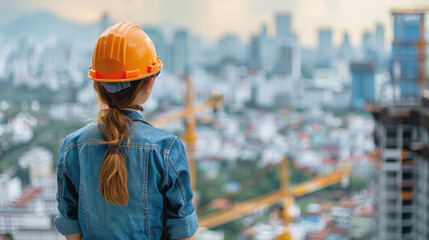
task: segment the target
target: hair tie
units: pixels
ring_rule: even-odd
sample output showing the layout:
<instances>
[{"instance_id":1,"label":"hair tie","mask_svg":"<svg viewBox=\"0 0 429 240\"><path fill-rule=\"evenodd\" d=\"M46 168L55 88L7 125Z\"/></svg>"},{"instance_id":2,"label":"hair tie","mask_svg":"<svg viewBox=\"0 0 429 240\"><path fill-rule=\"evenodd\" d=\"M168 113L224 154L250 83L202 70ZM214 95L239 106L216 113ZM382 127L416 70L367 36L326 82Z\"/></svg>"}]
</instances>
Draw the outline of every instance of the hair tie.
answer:
<instances>
[{"instance_id":1,"label":"hair tie","mask_svg":"<svg viewBox=\"0 0 429 240\"><path fill-rule=\"evenodd\" d=\"M120 147L119 144L109 144L108 147L108 153L111 154L118 154L121 152L119 151Z\"/></svg>"},{"instance_id":2,"label":"hair tie","mask_svg":"<svg viewBox=\"0 0 429 240\"><path fill-rule=\"evenodd\" d=\"M118 106L114 105L110 105L109 108L115 108L120 111L120 108Z\"/></svg>"}]
</instances>

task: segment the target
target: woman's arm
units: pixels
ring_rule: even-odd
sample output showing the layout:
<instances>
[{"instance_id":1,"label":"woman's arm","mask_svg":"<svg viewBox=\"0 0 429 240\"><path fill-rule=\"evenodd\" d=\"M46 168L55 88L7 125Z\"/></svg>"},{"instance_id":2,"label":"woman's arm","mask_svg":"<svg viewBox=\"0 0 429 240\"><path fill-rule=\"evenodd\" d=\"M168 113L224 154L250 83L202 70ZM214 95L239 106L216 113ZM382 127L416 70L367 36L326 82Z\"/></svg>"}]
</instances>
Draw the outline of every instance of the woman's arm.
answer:
<instances>
[{"instance_id":1,"label":"woman's arm","mask_svg":"<svg viewBox=\"0 0 429 240\"><path fill-rule=\"evenodd\" d=\"M190 240L197 239L194 236L198 228L198 219L193 206L192 201L193 195L190 182L189 169L184 147L180 139L176 138L169 144L170 148L168 162L168 176L165 180L164 192L165 200L170 204L166 204L165 213L166 213L165 234L172 239Z\"/></svg>"},{"instance_id":2,"label":"woman's arm","mask_svg":"<svg viewBox=\"0 0 429 240\"><path fill-rule=\"evenodd\" d=\"M82 235L81 231L80 233L78 233L70 235L65 235L66 240L81 240L83 235Z\"/></svg>"}]
</instances>

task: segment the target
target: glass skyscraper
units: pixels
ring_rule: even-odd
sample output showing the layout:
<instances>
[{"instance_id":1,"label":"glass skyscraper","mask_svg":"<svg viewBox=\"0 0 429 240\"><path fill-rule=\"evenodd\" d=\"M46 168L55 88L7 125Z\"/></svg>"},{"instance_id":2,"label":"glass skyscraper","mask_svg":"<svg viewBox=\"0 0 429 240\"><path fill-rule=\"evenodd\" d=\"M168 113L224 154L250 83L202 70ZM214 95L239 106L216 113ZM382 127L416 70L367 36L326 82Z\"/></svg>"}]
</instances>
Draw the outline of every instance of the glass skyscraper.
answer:
<instances>
[{"instance_id":1,"label":"glass skyscraper","mask_svg":"<svg viewBox=\"0 0 429 240\"><path fill-rule=\"evenodd\" d=\"M399 67L400 69L399 74L393 74L395 83L399 84L400 92L400 98L402 99L419 98L419 86L418 84L420 63L418 62L419 53L417 46L420 40L420 31L424 29L419 27L422 23L424 25L424 13L398 13L394 15L394 38L392 46L392 73L393 71L393 67L395 62L399 63Z\"/></svg>"}]
</instances>

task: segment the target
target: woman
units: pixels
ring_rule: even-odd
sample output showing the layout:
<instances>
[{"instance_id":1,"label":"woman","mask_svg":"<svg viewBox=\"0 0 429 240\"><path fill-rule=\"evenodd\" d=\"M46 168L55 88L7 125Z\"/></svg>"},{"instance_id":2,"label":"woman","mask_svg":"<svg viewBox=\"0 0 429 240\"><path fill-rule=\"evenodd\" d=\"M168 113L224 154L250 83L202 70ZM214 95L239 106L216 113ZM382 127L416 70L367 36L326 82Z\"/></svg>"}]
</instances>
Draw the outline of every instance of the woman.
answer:
<instances>
[{"instance_id":1,"label":"woman","mask_svg":"<svg viewBox=\"0 0 429 240\"><path fill-rule=\"evenodd\" d=\"M69 135L65 140L61 148L58 167L58 191L57 198L60 215L54 220L58 231L69 239L181 239L192 237L198 227L198 221L192 203L193 194L191 189L188 166L183 144L176 136L154 127L141 115L142 105L149 98L155 79L161 71L162 63L156 55L152 40L134 23L124 21L108 28L99 38L94 48L90 70L87 76L93 81L100 105L100 110L96 122Z\"/></svg>"}]
</instances>

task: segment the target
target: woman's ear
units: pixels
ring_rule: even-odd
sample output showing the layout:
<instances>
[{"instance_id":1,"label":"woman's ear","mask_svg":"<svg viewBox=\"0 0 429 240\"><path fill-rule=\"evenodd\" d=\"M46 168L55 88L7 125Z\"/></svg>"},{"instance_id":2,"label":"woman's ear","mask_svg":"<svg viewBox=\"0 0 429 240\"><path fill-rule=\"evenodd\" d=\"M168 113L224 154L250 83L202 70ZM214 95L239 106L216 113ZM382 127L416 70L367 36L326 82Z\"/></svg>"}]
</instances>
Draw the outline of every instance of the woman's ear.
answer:
<instances>
[{"instance_id":1,"label":"woman's ear","mask_svg":"<svg viewBox=\"0 0 429 240\"><path fill-rule=\"evenodd\" d=\"M146 88L146 93L150 93L152 89L155 79L155 77L151 77L149 80L148 84Z\"/></svg>"}]
</instances>

